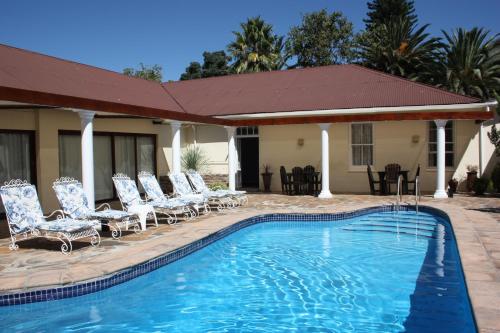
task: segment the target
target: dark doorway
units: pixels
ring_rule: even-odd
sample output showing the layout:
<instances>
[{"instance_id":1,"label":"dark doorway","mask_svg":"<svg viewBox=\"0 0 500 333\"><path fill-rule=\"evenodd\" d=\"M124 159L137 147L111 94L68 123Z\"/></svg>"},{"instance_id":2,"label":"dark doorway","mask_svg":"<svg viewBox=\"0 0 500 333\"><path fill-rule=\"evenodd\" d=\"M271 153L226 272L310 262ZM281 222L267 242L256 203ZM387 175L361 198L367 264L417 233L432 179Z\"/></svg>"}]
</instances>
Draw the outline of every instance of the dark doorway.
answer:
<instances>
[{"instance_id":1,"label":"dark doorway","mask_svg":"<svg viewBox=\"0 0 500 333\"><path fill-rule=\"evenodd\" d=\"M259 137L248 137L246 138L240 138L240 157L241 179L241 186L244 188L259 188Z\"/></svg>"}]
</instances>

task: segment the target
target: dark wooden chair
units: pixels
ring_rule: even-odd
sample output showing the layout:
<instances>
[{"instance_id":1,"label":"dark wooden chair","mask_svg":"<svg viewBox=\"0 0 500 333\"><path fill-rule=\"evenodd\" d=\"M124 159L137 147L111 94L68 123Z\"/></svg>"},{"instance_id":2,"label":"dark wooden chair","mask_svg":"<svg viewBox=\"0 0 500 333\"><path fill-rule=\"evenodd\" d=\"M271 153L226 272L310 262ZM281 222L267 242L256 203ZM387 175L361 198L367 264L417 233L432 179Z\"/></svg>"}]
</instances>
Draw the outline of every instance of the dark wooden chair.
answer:
<instances>
[{"instance_id":1,"label":"dark wooden chair","mask_svg":"<svg viewBox=\"0 0 500 333\"><path fill-rule=\"evenodd\" d=\"M303 170L301 167L293 167L292 171L293 191L295 195L299 195L304 193L305 187L307 185L304 179L304 175Z\"/></svg>"},{"instance_id":2,"label":"dark wooden chair","mask_svg":"<svg viewBox=\"0 0 500 333\"><path fill-rule=\"evenodd\" d=\"M397 189L398 178L400 174L401 168L400 164L393 163L385 166L385 182L387 193L387 194L391 194L391 184L395 184Z\"/></svg>"},{"instance_id":3,"label":"dark wooden chair","mask_svg":"<svg viewBox=\"0 0 500 333\"><path fill-rule=\"evenodd\" d=\"M292 183L290 178L287 174L286 170L284 166L281 166L280 169L281 186L283 195L284 194L291 195L292 193Z\"/></svg>"},{"instance_id":4,"label":"dark wooden chair","mask_svg":"<svg viewBox=\"0 0 500 333\"><path fill-rule=\"evenodd\" d=\"M382 194L382 188L381 181L375 181L370 165L367 165L367 171L371 195ZM376 185L378 185L378 189L377 190Z\"/></svg>"},{"instance_id":5,"label":"dark wooden chair","mask_svg":"<svg viewBox=\"0 0 500 333\"><path fill-rule=\"evenodd\" d=\"M305 186L304 185L307 194L313 195L314 191L314 180L315 170L313 166L309 165L308 165L304 167L303 172L304 176Z\"/></svg>"},{"instance_id":6,"label":"dark wooden chair","mask_svg":"<svg viewBox=\"0 0 500 333\"><path fill-rule=\"evenodd\" d=\"M415 189L416 184L416 180L420 173L420 166L419 164L416 171L415 178L411 181L407 181L408 186L409 185L413 184L413 188L412 189L408 188L409 193L415 195L416 187Z\"/></svg>"}]
</instances>

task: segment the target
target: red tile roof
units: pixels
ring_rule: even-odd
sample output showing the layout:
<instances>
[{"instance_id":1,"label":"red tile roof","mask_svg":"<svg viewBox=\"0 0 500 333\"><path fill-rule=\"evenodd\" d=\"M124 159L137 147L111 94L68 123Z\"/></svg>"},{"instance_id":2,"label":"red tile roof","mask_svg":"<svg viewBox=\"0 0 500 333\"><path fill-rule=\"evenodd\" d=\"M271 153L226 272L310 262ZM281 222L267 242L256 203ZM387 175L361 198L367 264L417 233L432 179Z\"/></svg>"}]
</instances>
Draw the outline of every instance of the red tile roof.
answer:
<instances>
[{"instance_id":1,"label":"red tile roof","mask_svg":"<svg viewBox=\"0 0 500 333\"><path fill-rule=\"evenodd\" d=\"M130 77L111 71L98 68L41 54L0 44L0 87L18 89L93 100L104 102L118 103L184 113L184 111L164 89L161 84L141 79Z\"/></svg>"},{"instance_id":2,"label":"red tile roof","mask_svg":"<svg viewBox=\"0 0 500 333\"><path fill-rule=\"evenodd\" d=\"M479 102L478 99L452 93L433 87L355 65L334 65L311 68L246 74L164 83L166 87L187 112L200 115L215 116L241 114L296 111L406 106L461 104Z\"/></svg>"}]
</instances>

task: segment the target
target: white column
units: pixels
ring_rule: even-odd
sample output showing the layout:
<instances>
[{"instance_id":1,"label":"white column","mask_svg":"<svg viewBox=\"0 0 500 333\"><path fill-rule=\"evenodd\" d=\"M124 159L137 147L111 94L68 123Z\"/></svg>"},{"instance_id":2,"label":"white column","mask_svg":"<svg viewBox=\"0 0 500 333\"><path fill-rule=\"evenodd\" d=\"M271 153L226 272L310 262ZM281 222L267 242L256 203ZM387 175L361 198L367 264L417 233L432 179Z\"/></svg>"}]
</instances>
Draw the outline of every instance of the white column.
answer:
<instances>
[{"instance_id":1,"label":"white column","mask_svg":"<svg viewBox=\"0 0 500 333\"><path fill-rule=\"evenodd\" d=\"M236 151L234 135L237 127L225 126L227 131L228 139L228 171L229 189L234 191L236 187L235 185L236 167Z\"/></svg>"},{"instance_id":2,"label":"white column","mask_svg":"<svg viewBox=\"0 0 500 333\"><path fill-rule=\"evenodd\" d=\"M78 112L81 119L81 142L82 164L82 178L83 188L89 202L89 207L93 209L95 208L94 179L94 167L93 144L93 121L95 112L81 110Z\"/></svg>"},{"instance_id":3,"label":"white column","mask_svg":"<svg viewBox=\"0 0 500 333\"><path fill-rule=\"evenodd\" d=\"M485 167L483 159L483 149L484 151L483 136L484 132L483 127L483 123L481 122L480 124L478 136L479 136L478 140L479 144L479 177L482 177L484 172L484 167Z\"/></svg>"},{"instance_id":4,"label":"white column","mask_svg":"<svg viewBox=\"0 0 500 333\"><path fill-rule=\"evenodd\" d=\"M172 143L171 147L172 151L172 168L171 173L176 174L181 172L181 154L180 137L180 133L181 123L176 121L174 121L170 123L171 127L172 137Z\"/></svg>"},{"instance_id":5,"label":"white column","mask_svg":"<svg viewBox=\"0 0 500 333\"><path fill-rule=\"evenodd\" d=\"M436 186L436 190L434 194L434 198L438 198L440 199L444 198L448 198L445 188L445 127L448 120L434 120L437 128L437 165Z\"/></svg>"},{"instance_id":6,"label":"white column","mask_svg":"<svg viewBox=\"0 0 500 333\"><path fill-rule=\"evenodd\" d=\"M322 169L321 173L322 183L322 188L321 192L318 197L321 198L333 198L329 188L329 136L328 131L330 127L331 123L322 123L317 125L319 125L321 129L321 153Z\"/></svg>"}]
</instances>

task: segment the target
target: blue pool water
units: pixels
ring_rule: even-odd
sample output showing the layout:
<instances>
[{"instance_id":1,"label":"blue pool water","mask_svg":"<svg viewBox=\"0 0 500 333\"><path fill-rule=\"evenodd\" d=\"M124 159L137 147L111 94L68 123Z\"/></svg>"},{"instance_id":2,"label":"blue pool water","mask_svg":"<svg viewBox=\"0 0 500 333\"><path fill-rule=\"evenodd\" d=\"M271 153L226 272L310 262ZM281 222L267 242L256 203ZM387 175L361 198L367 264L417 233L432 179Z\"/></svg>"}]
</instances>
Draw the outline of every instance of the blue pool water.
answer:
<instances>
[{"instance_id":1,"label":"blue pool water","mask_svg":"<svg viewBox=\"0 0 500 333\"><path fill-rule=\"evenodd\" d=\"M3 331L71 332L339 332L476 332L452 231L446 221L427 213L403 212L384 212L370 214L342 221L322 222L267 222L251 226L236 232L186 257L143 276L100 292L79 297L55 301L14 306L0 308L1 327Z\"/></svg>"}]
</instances>

